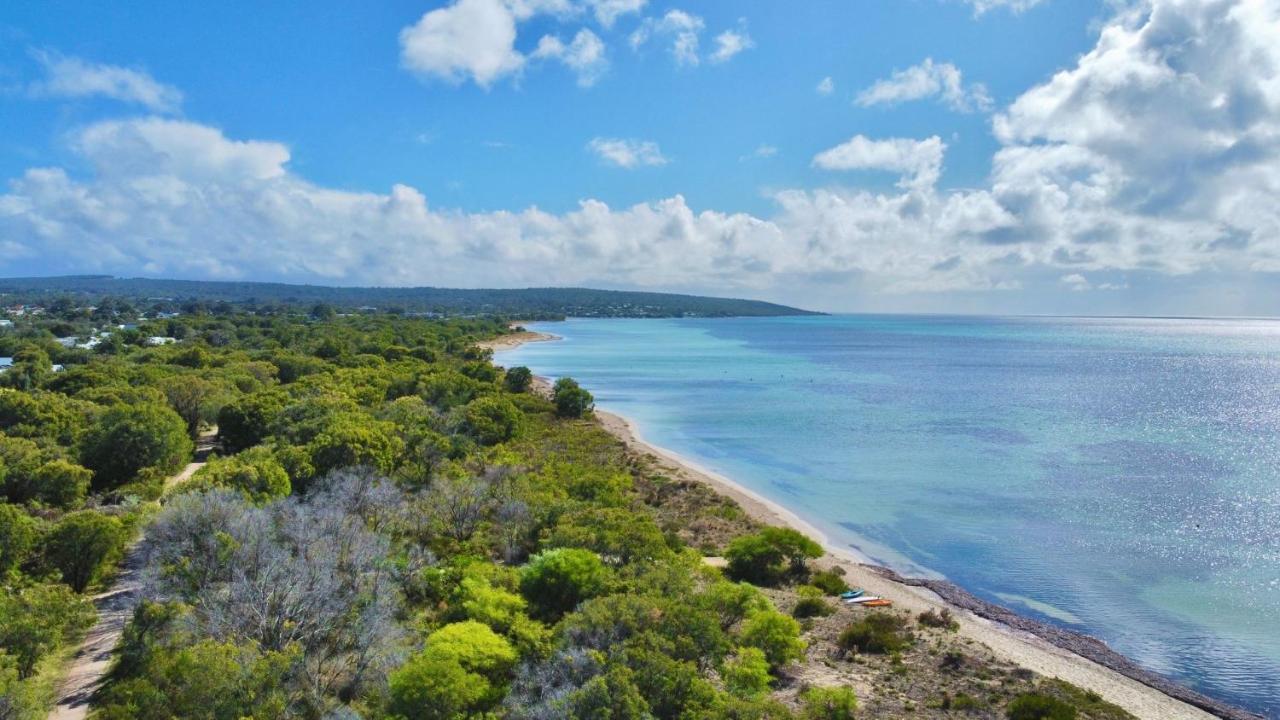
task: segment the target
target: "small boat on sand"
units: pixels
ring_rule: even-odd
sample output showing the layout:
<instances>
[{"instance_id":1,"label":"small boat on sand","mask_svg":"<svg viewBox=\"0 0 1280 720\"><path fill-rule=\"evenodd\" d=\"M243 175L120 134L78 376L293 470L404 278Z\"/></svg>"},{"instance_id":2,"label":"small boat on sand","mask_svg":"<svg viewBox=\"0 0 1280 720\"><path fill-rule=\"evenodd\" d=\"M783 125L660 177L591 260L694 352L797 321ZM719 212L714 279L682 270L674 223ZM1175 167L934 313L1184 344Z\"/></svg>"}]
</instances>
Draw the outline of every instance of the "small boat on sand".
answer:
<instances>
[{"instance_id":1,"label":"small boat on sand","mask_svg":"<svg viewBox=\"0 0 1280 720\"><path fill-rule=\"evenodd\" d=\"M844 602L848 604L863 604L880 600L882 599L876 596L862 595L862 596L846 599Z\"/></svg>"},{"instance_id":2,"label":"small boat on sand","mask_svg":"<svg viewBox=\"0 0 1280 720\"><path fill-rule=\"evenodd\" d=\"M876 599L868 601L862 604L862 607L888 607L893 605L891 600L880 598L876 598Z\"/></svg>"},{"instance_id":3,"label":"small boat on sand","mask_svg":"<svg viewBox=\"0 0 1280 720\"><path fill-rule=\"evenodd\" d=\"M840 594L841 599L847 601L864 595L864 589L856 588L845 591Z\"/></svg>"}]
</instances>

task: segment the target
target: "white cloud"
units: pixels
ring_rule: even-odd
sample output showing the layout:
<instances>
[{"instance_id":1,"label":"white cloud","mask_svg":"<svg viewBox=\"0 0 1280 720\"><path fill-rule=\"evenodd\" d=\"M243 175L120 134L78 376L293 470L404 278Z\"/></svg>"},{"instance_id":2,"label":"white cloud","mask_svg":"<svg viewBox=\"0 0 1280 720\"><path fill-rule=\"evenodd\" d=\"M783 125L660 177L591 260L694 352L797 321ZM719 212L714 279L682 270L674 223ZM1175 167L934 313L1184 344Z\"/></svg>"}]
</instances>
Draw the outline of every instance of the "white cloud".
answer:
<instances>
[{"instance_id":1,"label":"white cloud","mask_svg":"<svg viewBox=\"0 0 1280 720\"><path fill-rule=\"evenodd\" d=\"M900 186L916 188L929 187L935 184L940 174L946 145L936 136L921 140L894 138L883 140L873 140L858 134L846 142L817 154L813 160L813 166L828 170L881 170L900 173Z\"/></svg>"},{"instance_id":2,"label":"white cloud","mask_svg":"<svg viewBox=\"0 0 1280 720\"><path fill-rule=\"evenodd\" d=\"M932 97L936 97L952 109L960 112L985 111L991 108L992 102L983 84L964 85L961 70L950 63L936 63L929 57L922 62L907 69L893 72L890 78L878 81L858 95L854 102L864 107L883 104L890 105Z\"/></svg>"},{"instance_id":3,"label":"white cloud","mask_svg":"<svg viewBox=\"0 0 1280 720\"><path fill-rule=\"evenodd\" d=\"M1005 146L993 161L993 191L1002 204L1022 217L1020 233L1054 247L1054 256L1084 269L1114 267L1185 273L1207 268L1280 271L1280 165L1280 10L1274 3L1215 0L1158 0L1124 9L1103 28L1095 48L1047 82L1028 91L993 120L996 136Z\"/></svg>"},{"instance_id":4,"label":"white cloud","mask_svg":"<svg viewBox=\"0 0 1280 720\"><path fill-rule=\"evenodd\" d=\"M503 0L505 4L518 21L524 21L541 14L556 16L562 19L566 19L579 15L581 8L572 0Z\"/></svg>"},{"instance_id":5,"label":"white cloud","mask_svg":"<svg viewBox=\"0 0 1280 720\"><path fill-rule=\"evenodd\" d=\"M647 5L647 0L586 0L601 26L607 29L612 27L619 16L640 12Z\"/></svg>"},{"instance_id":6,"label":"white cloud","mask_svg":"<svg viewBox=\"0 0 1280 720\"><path fill-rule=\"evenodd\" d=\"M500 78L519 72L526 59L514 46L517 35L517 14L509 5L501 0L458 0L451 5L427 12L413 25L405 28L400 32L401 62L404 67L423 76L433 77L457 84L469 78L482 87L487 87ZM535 9L521 6L519 13L532 13Z\"/></svg>"},{"instance_id":7,"label":"white cloud","mask_svg":"<svg viewBox=\"0 0 1280 720\"><path fill-rule=\"evenodd\" d=\"M77 132L70 148L88 172L81 176L56 167L31 168L0 193L0 271L82 272L262 278L356 284L508 286L574 284L789 293L799 288L828 287L831 293L910 293L1013 288L1035 282L1054 290L1080 282L1063 279L1077 274L1096 290L1125 288L1128 273L1165 276L1196 273L1275 278L1280 269L1280 48L1280 20L1274 3L1218 0L1156 0L1123 11L1103 25L1096 48L998 113L993 124L1001 148L993 158L990 183L958 192L937 186L946 147L938 138L874 140L859 136L814 158L819 168L884 170L901 175L900 189L873 191L839 188L781 190L773 195L777 210L763 216L692 209L680 195L619 209L590 198L565 214L526 209L474 214L430 206L419 191L399 184L386 193L341 191L310 183L289 168L289 149L279 143L236 140L206 126L156 118L102 123ZM600 138L592 149L632 168L663 157L657 145Z\"/></svg>"},{"instance_id":8,"label":"white cloud","mask_svg":"<svg viewBox=\"0 0 1280 720\"><path fill-rule=\"evenodd\" d=\"M596 137L587 144L588 149L599 157L603 162L622 168L630 169L642 166L656 166L665 164L669 161L662 154L658 145L650 141Z\"/></svg>"},{"instance_id":9,"label":"white cloud","mask_svg":"<svg viewBox=\"0 0 1280 720\"><path fill-rule=\"evenodd\" d=\"M1085 291L1091 289L1092 285L1084 275L1077 273L1072 273L1061 277L1060 282L1073 292Z\"/></svg>"},{"instance_id":10,"label":"white cloud","mask_svg":"<svg viewBox=\"0 0 1280 720\"><path fill-rule=\"evenodd\" d=\"M573 211L555 215L535 209L478 213L431 208L420 191L398 184L386 194L335 190L311 184L288 169L289 150L278 143L234 141L212 128L184 122L150 119L96 124L79 133L73 146L94 170L91 178L79 181L58 168L32 168L0 195L0 235L18 246L0 258L0 270L11 270L24 257L39 256L48 272L89 271L398 285L513 286L560 284L608 284L658 287L767 288L790 279L868 276L867 284L890 291L997 286L981 269L985 258L1006 254L1007 250L978 247L957 264L955 238L989 231L1010 221L979 192L941 196L929 190L891 195L836 190L788 191L777 194L778 212L768 220L742 213L696 212L679 196L619 209L588 199Z\"/></svg>"},{"instance_id":11,"label":"white cloud","mask_svg":"<svg viewBox=\"0 0 1280 720\"><path fill-rule=\"evenodd\" d=\"M829 95L833 93L835 89L835 85L833 80L830 76L826 76L816 85L816 92L821 95Z\"/></svg>"},{"instance_id":12,"label":"white cloud","mask_svg":"<svg viewBox=\"0 0 1280 720\"><path fill-rule=\"evenodd\" d=\"M285 176L290 153L284 145L273 142L227 140L219 130L194 123L155 118L124 121L104 121L91 126L76 135L73 148L90 161L99 178L171 177L198 183L230 177L246 181L261 181Z\"/></svg>"},{"instance_id":13,"label":"white cloud","mask_svg":"<svg viewBox=\"0 0 1280 720\"><path fill-rule=\"evenodd\" d=\"M640 9L644 3L631 0L455 0L451 5L425 13L415 25L404 28L400 33L401 62L404 67L424 77L441 79L456 84L469 80L486 89L502 78L519 74L528 64L529 59L557 60L573 71L580 86L588 87L594 84L608 67L605 42L591 30L581 27L567 44L556 34L545 34L532 52L527 55L515 48L520 24L540 15L551 16L559 22L571 21L591 9L602 24L610 25L618 15Z\"/></svg>"},{"instance_id":14,"label":"white cloud","mask_svg":"<svg viewBox=\"0 0 1280 720\"><path fill-rule=\"evenodd\" d=\"M741 52L754 47L754 42L745 31L726 30L714 38L716 47L709 59L714 63L720 63L725 62Z\"/></svg>"},{"instance_id":15,"label":"white cloud","mask_svg":"<svg viewBox=\"0 0 1280 720\"><path fill-rule=\"evenodd\" d=\"M699 36L705 26L702 18L677 9L669 10L661 19L648 18L632 33L629 40L633 49L638 49L655 36L661 36L669 39L671 52L678 66L695 66L699 64Z\"/></svg>"},{"instance_id":16,"label":"white cloud","mask_svg":"<svg viewBox=\"0 0 1280 720\"><path fill-rule=\"evenodd\" d=\"M1041 3L1044 0L963 0L973 7L976 15L981 15L993 10L1000 9L1007 9L1014 13L1020 13Z\"/></svg>"},{"instance_id":17,"label":"white cloud","mask_svg":"<svg viewBox=\"0 0 1280 720\"><path fill-rule=\"evenodd\" d=\"M609 64L605 54L605 45L599 37L585 27L578 32L567 46L557 36L547 35L542 38L532 56L541 59L557 59L575 72L579 85L585 87L593 85L606 70Z\"/></svg>"},{"instance_id":18,"label":"white cloud","mask_svg":"<svg viewBox=\"0 0 1280 720\"><path fill-rule=\"evenodd\" d=\"M66 98L105 97L124 102L140 104L155 112L172 113L178 110L182 101L182 93L176 88L158 82L144 71L103 64L91 63L81 59L45 51L36 51L35 56L43 67L47 77L31 86L32 93L39 96Z\"/></svg>"}]
</instances>

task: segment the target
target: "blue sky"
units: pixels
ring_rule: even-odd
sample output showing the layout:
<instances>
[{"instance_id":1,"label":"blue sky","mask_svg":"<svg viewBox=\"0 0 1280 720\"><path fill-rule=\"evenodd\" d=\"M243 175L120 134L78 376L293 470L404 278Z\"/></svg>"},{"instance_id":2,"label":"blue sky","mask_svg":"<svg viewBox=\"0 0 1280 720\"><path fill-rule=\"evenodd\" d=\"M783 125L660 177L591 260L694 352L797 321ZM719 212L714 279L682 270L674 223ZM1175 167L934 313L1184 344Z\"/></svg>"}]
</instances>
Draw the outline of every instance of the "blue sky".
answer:
<instances>
[{"instance_id":1,"label":"blue sky","mask_svg":"<svg viewBox=\"0 0 1280 720\"><path fill-rule=\"evenodd\" d=\"M645 2L641 0L458 0L454 2L131 4L16 2L0 8L0 241L0 275L82 272L360 284L502 286L565 284L681 290L760 297L838 310L1274 314L1277 217L1256 205L1277 190L1275 68L1256 61L1259 52L1277 54L1275 1L900 0L877 2ZM1225 16L1248 31L1218 27Z\"/></svg>"}]
</instances>

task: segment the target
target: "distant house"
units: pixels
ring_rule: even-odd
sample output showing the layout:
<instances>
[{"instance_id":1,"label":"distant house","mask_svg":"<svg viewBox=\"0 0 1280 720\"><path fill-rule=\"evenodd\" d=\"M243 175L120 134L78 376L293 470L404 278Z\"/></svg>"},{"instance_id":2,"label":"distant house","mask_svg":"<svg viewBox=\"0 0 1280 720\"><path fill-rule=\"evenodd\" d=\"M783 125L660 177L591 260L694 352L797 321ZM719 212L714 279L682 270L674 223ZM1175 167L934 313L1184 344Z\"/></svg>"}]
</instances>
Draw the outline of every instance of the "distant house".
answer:
<instances>
[{"instance_id":1,"label":"distant house","mask_svg":"<svg viewBox=\"0 0 1280 720\"><path fill-rule=\"evenodd\" d=\"M177 343L177 339L172 337L151 336L146 339L146 344L150 346L159 346Z\"/></svg>"},{"instance_id":2,"label":"distant house","mask_svg":"<svg viewBox=\"0 0 1280 720\"><path fill-rule=\"evenodd\" d=\"M72 336L55 339L57 343L66 348L72 348L76 346L79 341L78 337Z\"/></svg>"},{"instance_id":3,"label":"distant house","mask_svg":"<svg viewBox=\"0 0 1280 720\"><path fill-rule=\"evenodd\" d=\"M0 328L4 328L13 327L14 324L12 320L6 319L0 319Z\"/></svg>"},{"instance_id":4,"label":"distant house","mask_svg":"<svg viewBox=\"0 0 1280 720\"><path fill-rule=\"evenodd\" d=\"M52 371L55 373L63 372L65 370L65 366L61 364L53 364L51 367Z\"/></svg>"},{"instance_id":5,"label":"distant house","mask_svg":"<svg viewBox=\"0 0 1280 720\"><path fill-rule=\"evenodd\" d=\"M13 365L13 357L0 357L0 374L8 371Z\"/></svg>"}]
</instances>

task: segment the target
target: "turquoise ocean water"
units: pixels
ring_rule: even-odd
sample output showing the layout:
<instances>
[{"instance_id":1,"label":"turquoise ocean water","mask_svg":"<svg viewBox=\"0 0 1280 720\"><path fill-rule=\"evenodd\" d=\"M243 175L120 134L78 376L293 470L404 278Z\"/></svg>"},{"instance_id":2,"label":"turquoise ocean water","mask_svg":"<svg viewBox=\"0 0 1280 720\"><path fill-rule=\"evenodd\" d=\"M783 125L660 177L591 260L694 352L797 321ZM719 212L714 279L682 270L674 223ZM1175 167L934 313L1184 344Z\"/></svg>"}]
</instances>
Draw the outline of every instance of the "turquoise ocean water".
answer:
<instances>
[{"instance_id":1,"label":"turquoise ocean water","mask_svg":"<svg viewBox=\"0 0 1280 720\"><path fill-rule=\"evenodd\" d=\"M1280 322L1241 320L980 318L907 316L831 316L796 318L688 320L574 320L532 326L564 337L564 341L531 344L497 355L500 365L527 365L540 375L575 377L596 394L598 405L631 418L647 440L681 453L795 511L837 541L902 572L946 577L978 595L1045 621L1094 634L1146 666L1213 696L1280 718Z\"/></svg>"}]
</instances>

